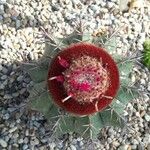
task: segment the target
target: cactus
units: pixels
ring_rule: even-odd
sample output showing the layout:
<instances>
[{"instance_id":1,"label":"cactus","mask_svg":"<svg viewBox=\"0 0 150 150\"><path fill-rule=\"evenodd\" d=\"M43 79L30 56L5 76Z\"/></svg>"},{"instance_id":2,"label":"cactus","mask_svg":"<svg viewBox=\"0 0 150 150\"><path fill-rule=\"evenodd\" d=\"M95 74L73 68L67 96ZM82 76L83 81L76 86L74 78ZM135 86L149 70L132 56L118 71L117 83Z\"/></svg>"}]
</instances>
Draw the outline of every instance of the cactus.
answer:
<instances>
[{"instance_id":1,"label":"cactus","mask_svg":"<svg viewBox=\"0 0 150 150\"><path fill-rule=\"evenodd\" d=\"M144 44L144 48L143 61L144 65L148 67L150 70L150 39L149 39L145 41Z\"/></svg>"},{"instance_id":2,"label":"cactus","mask_svg":"<svg viewBox=\"0 0 150 150\"><path fill-rule=\"evenodd\" d=\"M31 78L34 82L34 86L30 91L29 102L32 109L42 112L44 116L48 119L51 124L54 123L52 128L55 135L60 135L66 133L77 133L81 136L93 138L96 138L101 128L108 126L118 126L123 127L125 120L123 116L126 105L130 100L134 99L138 96L138 92L131 87L129 76L132 70L133 62L114 53L116 48L116 44L115 37L110 35L93 36L88 33L84 33L80 25L71 35L63 39L53 38L44 31L49 42L42 58L37 62L32 62L28 64L23 64L22 66L25 71L28 72Z\"/></svg>"}]
</instances>

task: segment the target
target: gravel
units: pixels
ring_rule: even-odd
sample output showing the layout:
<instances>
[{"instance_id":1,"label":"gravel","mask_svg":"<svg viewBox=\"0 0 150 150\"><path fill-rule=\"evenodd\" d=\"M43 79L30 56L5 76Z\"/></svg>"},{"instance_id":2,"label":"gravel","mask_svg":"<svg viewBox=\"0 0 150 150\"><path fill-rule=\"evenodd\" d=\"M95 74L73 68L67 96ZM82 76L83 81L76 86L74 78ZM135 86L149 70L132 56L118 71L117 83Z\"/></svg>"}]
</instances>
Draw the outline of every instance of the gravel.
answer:
<instances>
[{"instance_id":1,"label":"gravel","mask_svg":"<svg viewBox=\"0 0 150 150\"><path fill-rule=\"evenodd\" d=\"M7 147L7 142L2 139L0 139L0 144L3 148Z\"/></svg>"},{"instance_id":2,"label":"gravel","mask_svg":"<svg viewBox=\"0 0 150 150\"><path fill-rule=\"evenodd\" d=\"M23 73L19 67L19 62L24 62L38 59L44 51L45 44L40 36L40 26L42 26L48 30L53 36L61 37L72 32L75 25L81 17L87 29L91 33L109 29L118 29L118 44L117 53L124 54L128 51L136 52L140 54L143 50L143 43L150 35L150 7L148 7L148 1L145 1L145 7L135 8L128 11L122 12L119 9L119 5L117 0L112 0L108 1L104 0L101 1L97 0L92 1L82 0L64 0L60 1L56 0L32 0L28 1L18 0L0 0L0 82L0 130L1 134L0 139L0 149L20 149L27 150L32 149L45 150L43 149L58 150L64 149L71 150L113 150L111 149L126 150L137 149L141 150L150 149L150 132L148 124L150 120L149 97L148 92L150 92L150 73L148 69L144 67L140 62L134 67L131 77L132 81L136 83L140 90L144 91L142 97L128 104L125 111L125 116L127 120L127 127L123 129L108 127L101 130L99 138L97 140L87 141L74 135L64 135L61 139L50 138L51 131L46 119L39 112L32 112L27 109L27 98L29 95L27 88L32 86L33 83L27 74Z\"/></svg>"}]
</instances>

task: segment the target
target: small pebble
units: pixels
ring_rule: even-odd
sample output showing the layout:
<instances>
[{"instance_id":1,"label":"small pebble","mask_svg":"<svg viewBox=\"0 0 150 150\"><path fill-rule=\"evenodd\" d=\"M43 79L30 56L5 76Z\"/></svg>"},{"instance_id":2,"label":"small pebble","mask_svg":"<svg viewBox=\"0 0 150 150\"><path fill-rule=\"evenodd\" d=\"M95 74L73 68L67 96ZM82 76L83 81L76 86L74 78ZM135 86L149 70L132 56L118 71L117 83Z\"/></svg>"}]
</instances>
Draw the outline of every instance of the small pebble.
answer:
<instances>
[{"instance_id":1,"label":"small pebble","mask_svg":"<svg viewBox=\"0 0 150 150\"><path fill-rule=\"evenodd\" d=\"M7 147L7 143L2 139L0 139L0 145L4 148L6 148Z\"/></svg>"},{"instance_id":2,"label":"small pebble","mask_svg":"<svg viewBox=\"0 0 150 150\"><path fill-rule=\"evenodd\" d=\"M147 122L150 122L150 115L146 114L145 115L144 117Z\"/></svg>"},{"instance_id":3,"label":"small pebble","mask_svg":"<svg viewBox=\"0 0 150 150\"><path fill-rule=\"evenodd\" d=\"M75 146L73 145L70 146L71 150L77 150Z\"/></svg>"},{"instance_id":4,"label":"small pebble","mask_svg":"<svg viewBox=\"0 0 150 150\"><path fill-rule=\"evenodd\" d=\"M24 144L22 148L24 149L22 150L27 150L28 149L28 145Z\"/></svg>"},{"instance_id":5,"label":"small pebble","mask_svg":"<svg viewBox=\"0 0 150 150\"><path fill-rule=\"evenodd\" d=\"M11 128L9 131L9 133L12 133L17 130L17 127L13 127L15 128Z\"/></svg>"}]
</instances>

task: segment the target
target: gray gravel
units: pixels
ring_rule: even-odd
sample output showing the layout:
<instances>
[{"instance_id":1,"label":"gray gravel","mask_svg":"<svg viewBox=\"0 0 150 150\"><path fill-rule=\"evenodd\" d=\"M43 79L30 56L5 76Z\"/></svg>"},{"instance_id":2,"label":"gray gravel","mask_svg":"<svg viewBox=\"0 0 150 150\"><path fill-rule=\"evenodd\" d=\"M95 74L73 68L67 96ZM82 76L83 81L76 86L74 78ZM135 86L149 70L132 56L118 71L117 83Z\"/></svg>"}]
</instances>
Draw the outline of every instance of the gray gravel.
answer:
<instances>
[{"instance_id":1,"label":"gray gravel","mask_svg":"<svg viewBox=\"0 0 150 150\"><path fill-rule=\"evenodd\" d=\"M127 127L124 129L120 129L111 127L102 129L99 138L93 141L87 141L74 135L66 135L59 139L50 138L51 132L46 119L40 113L27 111L26 105L28 95L27 88L33 84L28 75L22 72L18 66L18 62L23 62L31 60L38 59L44 51L45 45L39 35L41 32L39 26L43 26L45 28L55 36L61 37L72 32L77 21L81 18L90 33L110 29L119 29L118 34L118 45L117 52L123 54L129 50L134 52L141 53L143 50L143 41L150 36L150 6L147 0L144 7L130 9L130 12L127 11L123 13L119 10L119 6L117 0L112 0L108 1L104 0L101 1L97 0L89 1L91 0L50 0L30 0L26 1L20 0L0 0L0 81L0 149L7 150L17 149L26 150L44 150L48 149L53 150L59 150L63 149L72 150L132 150L141 150L150 149L150 132L148 124L150 120L150 108L149 106L150 98L147 93L150 92L150 74L148 69L144 67L139 62L135 67L131 76L132 81L135 82L140 89L145 92L141 98L137 99L133 102L128 104L125 113L127 120Z\"/></svg>"}]
</instances>

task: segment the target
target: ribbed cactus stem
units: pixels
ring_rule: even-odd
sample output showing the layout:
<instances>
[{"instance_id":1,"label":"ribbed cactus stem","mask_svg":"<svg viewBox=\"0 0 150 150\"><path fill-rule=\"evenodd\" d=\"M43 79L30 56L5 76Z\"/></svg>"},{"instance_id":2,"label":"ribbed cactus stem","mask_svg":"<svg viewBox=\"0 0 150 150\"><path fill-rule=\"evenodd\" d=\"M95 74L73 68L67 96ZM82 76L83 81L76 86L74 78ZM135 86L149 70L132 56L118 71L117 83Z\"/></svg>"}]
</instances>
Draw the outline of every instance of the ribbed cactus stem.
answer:
<instances>
[{"instance_id":1,"label":"ribbed cactus stem","mask_svg":"<svg viewBox=\"0 0 150 150\"><path fill-rule=\"evenodd\" d=\"M132 69L133 63L131 62L124 61L124 63L120 63L120 60L125 60L113 53L117 46L116 42L116 38L110 37L93 37L85 35L83 31L78 33L74 32L69 36L63 39L52 38L47 34L45 34L50 41L46 50L46 56L53 57L50 62L44 59L42 64L37 65L37 64L32 65L27 64L27 70L35 84L33 89L30 93L30 98L32 101L32 109L41 111L52 123L53 119L56 121L53 128L57 135L64 133L76 132L86 137L86 138L90 136L92 138L98 135L100 128L110 125L117 126L122 126L124 122L123 115L125 106L128 102L130 100L138 94L129 88L128 89L129 79L129 74ZM146 47L145 59L146 63L149 59L149 48ZM57 106L71 114L71 116L57 108ZM100 43L105 48L97 47ZM104 111L103 110L107 107L109 108ZM113 54L113 58L109 53ZM47 77L47 82L44 81ZM56 54L54 58L54 54Z\"/></svg>"}]
</instances>

